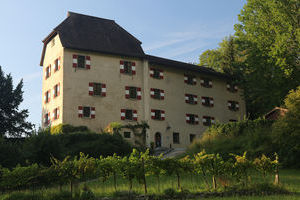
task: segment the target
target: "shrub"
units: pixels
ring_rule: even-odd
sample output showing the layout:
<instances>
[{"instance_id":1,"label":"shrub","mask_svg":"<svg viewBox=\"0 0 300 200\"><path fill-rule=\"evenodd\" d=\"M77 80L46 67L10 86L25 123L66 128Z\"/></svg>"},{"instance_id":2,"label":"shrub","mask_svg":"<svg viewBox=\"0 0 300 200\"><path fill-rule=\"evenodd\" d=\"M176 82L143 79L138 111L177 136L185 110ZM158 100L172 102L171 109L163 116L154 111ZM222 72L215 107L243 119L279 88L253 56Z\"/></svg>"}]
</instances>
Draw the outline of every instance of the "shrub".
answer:
<instances>
[{"instance_id":1,"label":"shrub","mask_svg":"<svg viewBox=\"0 0 300 200\"><path fill-rule=\"evenodd\" d=\"M200 152L204 149L208 153L218 153L226 160L230 158L230 153L237 154L242 154L247 150L247 155L251 158L257 157L262 154L271 155L274 151L274 147L272 143L271 127L273 122L260 118L255 120L245 120L237 122L232 122L225 124L217 124L212 126L204 132L202 137L194 141L188 148L188 153L193 154Z\"/></svg>"},{"instance_id":2,"label":"shrub","mask_svg":"<svg viewBox=\"0 0 300 200\"><path fill-rule=\"evenodd\" d=\"M87 191L84 191L81 193L80 200L94 200L95 198L95 196L93 192L89 190L85 190Z\"/></svg>"},{"instance_id":3,"label":"shrub","mask_svg":"<svg viewBox=\"0 0 300 200\"><path fill-rule=\"evenodd\" d=\"M300 142L299 144L300 138L300 85L296 90L292 90L286 98L285 101L285 106L288 110L284 117L281 118L274 123L272 127L272 131L276 148L276 151L281 159L280 162L286 167L295 167L300 168L300 164L299 160L300 154Z\"/></svg>"},{"instance_id":4,"label":"shrub","mask_svg":"<svg viewBox=\"0 0 300 200\"><path fill-rule=\"evenodd\" d=\"M70 192L64 191L62 191L60 192L48 194L48 198L45 199L49 200L72 200L72 194Z\"/></svg>"},{"instance_id":5,"label":"shrub","mask_svg":"<svg viewBox=\"0 0 300 200\"><path fill-rule=\"evenodd\" d=\"M176 196L177 192L172 188L167 188L169 189L166 189L163 191L164 195L165 195L170 198L174 198Z\"/></svg>"},{"instance_id":6,"label":"shrub","mask_svg":"<svg viewBox=\"0 0 300 200\"><path fill-rule=\"evenodd\" d=\"M14 192L9 195L3 198L3 200L44 200L43 196L41 194L25 193L18 192Z\"/></svg>"},{"instance_id":7,"label":"shrub","mask_svg":"<svg viewBox=\"0 0 300 200\"><path fill-rule=\"evenodd\" d=\"M62 134L62 133L64 134L78 132L90 132L88 128L85 126L74 126L67 124L60 124L56 126L52 126L50 129L50 133L53 134Z\"/></svg>"}]
</instances>

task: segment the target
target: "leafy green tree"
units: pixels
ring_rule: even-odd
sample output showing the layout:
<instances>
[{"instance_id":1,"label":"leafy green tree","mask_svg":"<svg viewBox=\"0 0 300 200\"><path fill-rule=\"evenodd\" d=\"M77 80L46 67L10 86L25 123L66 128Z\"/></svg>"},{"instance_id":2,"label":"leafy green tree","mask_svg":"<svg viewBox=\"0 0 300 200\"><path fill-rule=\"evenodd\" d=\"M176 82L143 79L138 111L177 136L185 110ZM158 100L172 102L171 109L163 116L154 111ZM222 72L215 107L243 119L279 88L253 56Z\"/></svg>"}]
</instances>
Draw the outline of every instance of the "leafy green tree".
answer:
<instances>
[{"instance_id":1,"label":"leafy green tree","mask_svg":"<svg viewBox=\"0 0 300 200\"><path fill-rule=\"evenodd\" d=\"M275 122L272 127L272 132L274 139L273 141L279 156L283 165L290 167L300 167L299 159L300 155L300 143L299 145L300 137L300 86L295 90L291 90L288 96L286 97L284 106L287 108L288 112L281 118L276 121Z\"/></svg>"},{"instance_id":2,"label":"leafy green tree","mask_svg":"<svg viewBox=\"0 0 300 200\"><path fill-rule=\"evenodd\" d=\"M19 106L23 99L23 93L22 89L23 85L22 79L17 85L15 89L13 87L13 82L11 74L5 75L0 65L0 137L7 135L15 137L20 137L23 135L30 134L33 128L33 125L25 120L28 116L28 109L19 110Z\"/></svg>"}]
</instances>

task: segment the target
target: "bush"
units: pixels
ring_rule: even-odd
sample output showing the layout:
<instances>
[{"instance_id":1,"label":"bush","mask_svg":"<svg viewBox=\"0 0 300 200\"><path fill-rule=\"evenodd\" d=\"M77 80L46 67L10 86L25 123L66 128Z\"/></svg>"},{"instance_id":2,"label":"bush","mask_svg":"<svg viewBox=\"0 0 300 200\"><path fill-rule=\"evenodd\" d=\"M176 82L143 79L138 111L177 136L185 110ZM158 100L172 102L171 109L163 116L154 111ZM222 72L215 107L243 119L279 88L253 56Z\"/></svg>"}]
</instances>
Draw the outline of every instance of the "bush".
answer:
<instances>
[{"instance_id":1,"label":"bush","mask_svg":"<svg viewBox=\"0 0 300 200\"><path fill-rule=\"evenodd\" d=\"M66 134L57 134L53 135L47 132L43 132L39 134L28 138L27 138L23 145L23 153L24 159L28 160L31 163L36 163L41 164L45 166L50 166L50 157L52 156L60 160L67 156L78 156L81 152L95 158L100 157L100 155L104 156L113 155L115 152L119 155L127 155L131 152L132 148L130 144L123 139L120 135L114 134L99 134L88 132L77 132Z\"/></svg>"},{"instance_id":2,"label":"bush","mask_svg":"<svg viewBox=\"0 0 300 200\"><path fill-rule=\"evenodd\" d=\"M285 106L288 110L284 117L281 118L274 123L272 127L272 131L274 139L274 143L277 149L276 150L278 153L284 166L289 167L295 167L300 168L300 164L299 160L300 154L300 142L299 144L300 138L300 85L296 90L292 90L286 98L285 101Z\"/></svg>"},{"instance_id":3,"label":"bush","mask_svg":"<svg viewBox=\"0 0 300 200\"><path fill-rule=\"evenodd\" d=\"M50 200L72 200L72 195L71 193L66 191L61 191L63 192L60 192L48 194L48 197L45 199Z\"/></svg>"},{"instance_id":4,"label":"bush","mask_svg":"<svg viewBox=\"0 0 300 200\"><path fill-rule=\"evenodd\" d=\"M3 198L3 200L44 200L43 196L41 194L25 193L18 192L14 192L9 195Z\"/></svg>"},{"instance_id":5,"label":"bush","mask_svg":"<svg viewBox=\"0 0 300 200\"><path fill-rule=\"evenodd\" d=\"M80 200L95 200L95 196L93 192L89 190L85 190L87 191L84 191L81 193Z\"/></svg>"},{"instance_id":6,"label":"bush","mask_svg":"<svg viewBox=\"0 0 300 200\"><path fill-rule=\"evenodd\" d=\"M168 196L166 197L172 198L176 196L177 192L172 188L167 188L169 189L166 189L163 191L164 195Z\"/></svg>"},{"instance_id":7,"label":"bush","mask_svg":"<svg viewBox=\"0 0 300 200\"><path fill-rule=\"evenodd\" d=\"M202 137L194 141L188 148L188 153L193 154L200 152L204 149L208 153L219 153L225 160L229 158L230 153L238 154L242 154L247 150L247 155L251 158L257 157L264 153L264 154L269 155L273 154L274 150L274 147L272 143L271 127L273 122L260 118L255 120L245 120L237 122L232 122L225 124L217 124L212 126L204 132Z\"/></svg>"},{"instance_id":8,"label":"bush","mask_svg":"<svg viewBox=\"0 0 300 200\"><path fill-rule=\"evenodd\" d=\"M67 124L59 124L59 125L51 127L50 129L50 133L53 134L63 134L61 133L65 134L77 132L90 132L88 128L85 126L74 126Z\"/></svg>"}]
</instances>

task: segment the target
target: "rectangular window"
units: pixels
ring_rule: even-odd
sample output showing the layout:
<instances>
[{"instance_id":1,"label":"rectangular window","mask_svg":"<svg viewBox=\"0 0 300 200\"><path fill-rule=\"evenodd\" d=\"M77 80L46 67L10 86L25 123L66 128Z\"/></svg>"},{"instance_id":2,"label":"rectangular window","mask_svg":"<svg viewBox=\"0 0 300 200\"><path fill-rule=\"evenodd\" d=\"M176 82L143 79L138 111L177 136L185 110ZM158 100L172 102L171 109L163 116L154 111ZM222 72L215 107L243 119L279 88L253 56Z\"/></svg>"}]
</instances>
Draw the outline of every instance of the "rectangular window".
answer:
<instances>
[{"instance_id":1,"label":"rectangular window","mask_svg":"<svg viewBox=\"0 0 300 200\"><path fill-rule=\"evenodd\" d=\"M191 134L189 135L190 143L192 143L193 142L196 136L195 134Z\"/></svg>"},{"instance_id":2,"label":"rectangular window","mask_svg":"<svg viewBox=\"0 0 300 200\"><path fill-rule=\"evenodd\" d=\"M134 119L133 118L133 110L126 110L125 113L125 119L130 120Z\"/></svg>"},{"instance_id":3,"label":"rectangular window","mask_svg":"<svg viewBox=\"0 0 300 200\"><path fill-rule=\"evenodd\" d=\"M54 72L58 71L59 69L59 63L60 65L59 59L56 59L54 62Z\"/></svg>"},{"instance_id":4,"label":"rectangular window","mask_svg":"<svg viewBox=\"0 0 300 200\"><path fill-rule=\"evenodd\" d=\"M212 86L212 80L207 78L202 78L201 81L201 86L208 88L211 88Z\"/></svg>"},{"instance_id":5,"label":"rectangular window","mask_svg":"<svg viewBox=\"0 0 300 200\"><path fill-rule=\"evenodd\" d=\"M202 105L209 107L213 107L214 106L214 102L212 97L202 97Z\"/></svg>"},{"instance_id":6,"label":"rectangular window","mask_svg":"<svg viewBox=\"0 0 300 200\"><path fill-rule=\"evenodd\" d=\"M100 83L94 83L93 86L93 94L97 96L101 96L102 90L102 84Z\"/></svg>"},{"instance_id":7,"label":"rectangular window","mask_svg":"<svg viewBox=\"0 0 300 200\"><path fill-rule=\"evenodd\" d=\"M135 63L136 62L126 61L121 60L120 63L120 73L131 75L135 75L136 74Z\"/></svg>"},{"instance_id":8,"label":"rectangular window","mask_svg":"<svg viewBox=\"0 0 300 200\"><path fill-rule=\"evenodd\" d=\"M229 110L234 111L238 111L239 109L239 103L235 101L228 101L228 106Z\"/></svg>"},{"instance_id":9,"label":"rectangular window","mask_svg":"<svg viewBox=\"0 0 300 200\"><path fill-rule=\"evenodd\" d=\"M227 83L227 90L230 92L234 93L238 91L238 86L232 83Z\"/></svg>"},{"instance_id":10,"label":"rectangular window","mask_svg":"<svg viewBox=\"0 0 300 200\"><path fill-rule=\"evenodd\" d=\"M45 79L49 78L51 75L51 66L50 64L47 68L46 66L45 73Z\"/></svg>"},{"instance_id":11,"label":"rectangular window","mask_svg":"<svg viewBox=\"0 0 300 200\"><path fill-rule=\"evenodd\" d=\"M46 113L44 116L44 125L47 126L50 124L50 113Z\"/></svg>"},{"instance_id":12,"label":"rectangular window","mask_svg":"<svg viewBox=\"0 0 300 200\"><path fill-rule=\"evenodd\" d=\"M141 88L135 87L126 86L125 89L125 98L130 99L136 99L140 100L141 98Z\"/></svg>"},{"instance_id":13,"label":"rectangular window","mask_svg":"<svg viewBox=\"0 0 300 200\"><path fill-rule=\"evenodd\" d=\"M56 107L53 111L53 120L57 120L59 117L59 109L57 108Z\"/></svg>"},{"instance_id":14,"label":"rectangular window","mask_svg":"<svg viewBox=\"0 0 300 200\"><path fill-rule=\"evenodd\" d=\"M86 63L85 56L79 55L77 57L77 67L80 68L86 68L86 65L85 67Z\"/></svg>"},{"instance_id":15,"label":"rectangular window","mask_svg":"<svg viewBox=\"0 0 300 200\"><path fill-rule=\"evenodd\" d=\"M151 109L151 118L157 120L165 120L165 111L161 110L153 109Z\"/></svg>"},{"instance_id":16,"label":"rectangular window","mask_svg":"<svg viewBox=\"0 0 300 200\"><path fill-rule=\"evenodd\" d=\"M137 88L135 87L129 87L129 97L133 99L136 99L137 97Z\"/></svg>"},{"instance_id":17,"label":"rectangular window","mask_svg":"<svg viewBox=\"0 0 300 200\"><path fill-rule=\"evenodd\" d=\"M89 107L83 107L83 117L90 118L91 112L91 108Z\"/></svg>"},{"instance_id":18,"label":"rectangular window","mask_svg":"<svg viewBox=\"0 0 300 200\"><path fill-rule=\"evenodd\" d=\"M214 117L207 116L203 116L203 125L206 126L212 126L210 125L214 124L215 120L214 122Z\"/></svg>"},{"instance_id":19,"label":"rectangular window","mask_svg":"<svg viewBox=\"0 0 300 200\"><path fill-rule=\"evenodd\" d=\"M164 90L162 90L155 88L151 88L150 90L150 94L152 98L162 100L164 99Z\"/></svg>"},{"instance_id":20,"label":"rectangular window","mask_svg":"<svg viewBox=\"0 0 300 200\"><path fill-rule=\"evenodd\" d=\"M186 74L184 76L184 82L187 84L192 85L196 85L196 77L194 75Z\"/></svg>"},{"instance_id":21,"label":"rectangular window","mask_svg":"<svg viewBox=\"0 0 300 200\"><path fill-rule=\"evenodd\" d=\"M197 95L189 94L185 94L185 102L189 104L197 104Z\"/></svg>"},{"instance_id":22,"label":"rectangular window","mask_svg":"<svg viewBox=\"0 0 300 200\"><path fill-rule=\"evenodd\" d=\"M50 101L50 90L46 92L45 93L45 98L44 96L45 99L45 103L49 103Z\"/></svg>"},{"instance_id":23,"label":"rectangular window","mask_svg":"<svg viewBox=\"0 0 300 200\"><path fill-rule=\"evenodd\" d=\"M131 138L131 132L124 132L124 138Z\"/></svg>"},{"instance_id":24,"label":"rectangular window","mask_svg":"<svg viewBox=\"0 0 300 200\"><path fill-rule=\"evenodd\" d=\"M173 132L173 143L175 144L179 144L180 142L179 133L175 132Z\"/></svg>"},{"instance_id":25,"label":"rectangular window","mask_svg":"<svg viewBox=\"0 0 300 200\"><path fill-rule=\"evenodd\" d=\"M190 124L198 124L199 121L198 116L199 115L191 114L186 114L186 122Z\"/></svg>"},{"instance_id":26,"label":"rectangular window","mask_svg":"<svg viewBox=\"0 0 300 200\"><path fill-rule=\"evenodd\" d=\"M59 96L60 92L60 84L56 84L54 87L53 94L54 98L58 96Z\"/></svg>"},{"instance_id":27,"label":"rectangular window","mask_svg":"<svg viewBox=\"0 0 300 200\"><path fill-rule=\"evenodd\" d=\"M152 77L158 79L163 79L163 70L158 69L154 68L150 68L150 77Z\"/></svg>"}]
</instances>

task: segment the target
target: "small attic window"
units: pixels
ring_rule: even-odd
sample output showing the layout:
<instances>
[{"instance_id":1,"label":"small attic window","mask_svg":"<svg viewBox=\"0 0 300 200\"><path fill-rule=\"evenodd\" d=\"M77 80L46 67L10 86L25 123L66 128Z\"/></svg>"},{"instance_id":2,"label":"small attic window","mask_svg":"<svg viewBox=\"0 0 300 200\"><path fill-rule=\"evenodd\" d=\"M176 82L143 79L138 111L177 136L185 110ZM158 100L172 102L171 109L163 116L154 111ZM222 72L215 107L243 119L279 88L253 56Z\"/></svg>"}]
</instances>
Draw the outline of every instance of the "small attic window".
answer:
<instances>
[{"instance_id":1,"label":"small attic window","mask_svg":"<svg viewBox=\"0 0 300 200\"><path fill-rule=\"evenodd\" d=\"M54 37L51 41L51 46L52 48L55 44L55 39Z\"/></svg>"}]
</instances>

